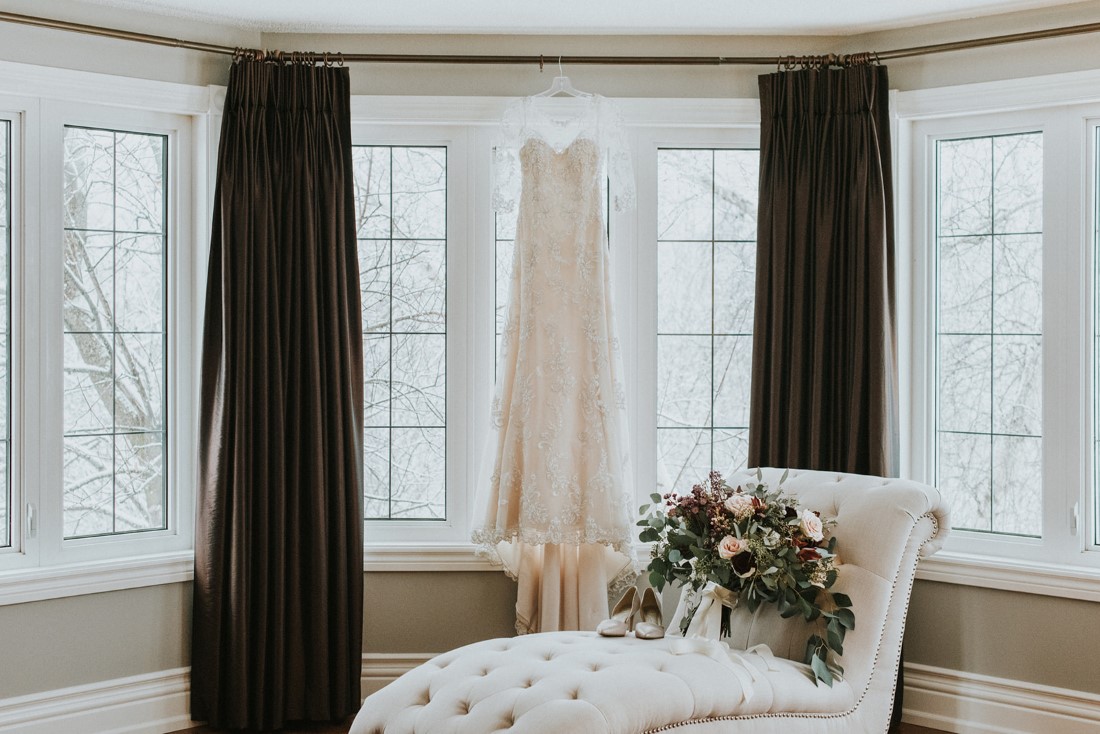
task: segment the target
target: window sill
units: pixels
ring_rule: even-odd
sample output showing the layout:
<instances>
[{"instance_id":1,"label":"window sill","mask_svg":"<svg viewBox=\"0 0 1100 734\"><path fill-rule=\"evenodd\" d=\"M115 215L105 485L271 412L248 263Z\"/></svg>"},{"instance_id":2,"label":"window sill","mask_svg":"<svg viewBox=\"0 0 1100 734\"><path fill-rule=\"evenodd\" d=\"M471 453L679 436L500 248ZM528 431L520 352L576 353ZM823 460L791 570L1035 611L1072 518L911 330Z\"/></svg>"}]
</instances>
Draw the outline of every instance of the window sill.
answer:
<instances>
[{"instance_id":1,"label":"window sill","mask_svg":"<svg viewBox=\"0 0 1100 734\"><path fill-rule=\"evenodd\" d=\"M364 572L488 571L501 571L500 566L495 566L486 559L477 556L473 545L469 543L441 544L367 544L364 553Z\"/></svg>"},{"instance_id":2,"label":"window sill","mask_svg":"<svg viewBox=\"0 0 1100 734\"><path fill-rule=\"evenodd\" d=\"M141 587L189 581L193 578L194 555L191 550L145 556L0 572L0 606Z\"/></svg>"},{"instance_id":3,"label":"window sill","mask_svg":"<svg viewBox=\"0 0 1100 734\"><path fill-rule=\"evenodd\" d=\"M1100 602L1100 569L1087 567L1044 563L947 551L941 551L919 563L916 578L922 580L1089 601Z\"/></svg>"}]
</instances>

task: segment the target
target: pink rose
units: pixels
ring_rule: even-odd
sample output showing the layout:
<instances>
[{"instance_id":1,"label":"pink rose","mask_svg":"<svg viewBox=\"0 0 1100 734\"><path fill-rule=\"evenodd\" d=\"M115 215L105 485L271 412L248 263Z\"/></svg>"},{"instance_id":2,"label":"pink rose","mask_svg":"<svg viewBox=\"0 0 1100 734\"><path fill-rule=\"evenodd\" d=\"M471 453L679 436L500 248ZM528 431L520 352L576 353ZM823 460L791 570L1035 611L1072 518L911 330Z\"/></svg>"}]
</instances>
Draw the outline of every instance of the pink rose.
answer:
<instances>
[{"instance_id":1,"label":"pink rose","mask_svg":"<svg viewBox=\"0 0 1100 734\"><path fill-rule=\"evenodd\" d=\"M718 554L724 559L729 559L747 550L747 544L742 540L731 535L727 535L720 540L718 547Z\"/></svg>"},{"instance_id":2,"label":"pink rose","mask_svg":"<svg viewBox=\"0 0 1100 734\"><path fill-rule=\"evenodd\" d=\"M733 495L726 500L724 504L725 508L733 515L736 520L741 521L753 514L753 504L751 498L743 494L738 493Z\"/></svg>"},{"instance_id":3,"label":"pink rose","mask_svg":"<svg viewBox=\"0 0 1100 734\"><path fill-rule=\"evenodd\" d=\"M823 525L821 520L814 512L807 510L803 510L800 517L799 527L802 533L807 537L816 542L820 542L823 538Z\"/></svg>"}]
</instances>

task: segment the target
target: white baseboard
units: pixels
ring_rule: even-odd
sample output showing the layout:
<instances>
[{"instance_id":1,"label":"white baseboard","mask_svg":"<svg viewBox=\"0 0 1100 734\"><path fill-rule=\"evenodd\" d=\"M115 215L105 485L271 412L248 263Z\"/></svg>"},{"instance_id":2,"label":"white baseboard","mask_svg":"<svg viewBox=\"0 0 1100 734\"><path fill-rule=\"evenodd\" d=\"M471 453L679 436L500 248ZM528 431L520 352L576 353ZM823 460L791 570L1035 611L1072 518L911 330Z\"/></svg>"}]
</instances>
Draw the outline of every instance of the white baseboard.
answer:
<instances>
[{"instance_id":1,"label":"white baseboard","mask_svg":"<svg viewBox=\"0 0 1100 734\"><path fill-rule=\"evenodd\" d=\"M1100 695L921 665L905 663L904 721L960 734L1093 734L1100 730ZM182 668L7 699L0 701L0 734L165 734L197 725L189 718L189 669ZM369 653L363 655L361 684L364 698L435 655L420 653Z\"/></svg>"},{"instance_id":2,"label":"white baseboard","mask_svg":"<svg viewBox=\"0 0 1100 734\"><path fill-rule=\"evenodd\" d=\"M363 669L361 681L361 691L364 698L380 689L404 673L432 658L436 654L414 653L365 653L363 657Z\"/></svg>"},{"instance_id":3,"label":"white baseboard","mask_svg":"<svg viewBox=\"0 0 1100 734\"><path fill-rule=\"evenodd\" d=\"M906 662L903 721L958 734L1094 734L1100 730L1100 695Z\"/></svg>"},{"instance_id":4,"label":"white baseboard","mask_svg":"<svg viewBox=\"0 0 1100 734\"><path fill-rule=\"evenodd\" d=\"M0 734L165 734L197 726L189 717L189 668L176 669L0 700ZM364 697L378 690L404 673L431 658L435 654L372 654L363 655L361 686Z\"/></svg>"},{"instance_id":5,"label":"white baseboard","mask_svg":"<svg viewBox=\"0 0 1100 734\"><path fill-rule=\"evenodd\" d=\"M195 726L189 715L189 668L175 669L0 700L0 734L151 734L163 734Z\"/></svg>"}]
</instances>

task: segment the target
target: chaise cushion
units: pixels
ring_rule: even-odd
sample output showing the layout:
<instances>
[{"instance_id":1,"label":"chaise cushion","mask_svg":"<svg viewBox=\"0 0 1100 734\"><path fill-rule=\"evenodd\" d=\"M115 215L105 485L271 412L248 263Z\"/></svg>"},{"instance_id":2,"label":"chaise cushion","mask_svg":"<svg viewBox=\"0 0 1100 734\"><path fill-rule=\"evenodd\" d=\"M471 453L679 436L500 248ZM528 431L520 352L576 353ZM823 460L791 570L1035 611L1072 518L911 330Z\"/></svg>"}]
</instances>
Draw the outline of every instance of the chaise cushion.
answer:
<instances>
[{"instance_id":1,"label":"chaise cushion","mask_svg":"<svg viewBox=\"0 0 1100 734\"><path fill-rule=\"evenodd\" d=\"M838 713L851 709L855 702L851 685L838 680L833 687L815 686L805 665L782 659L767 660L754 654L742 655L756 677L746 701L742 681L750 678L711 658L700 654L672 654L669 640L642 641L633 637L603 638L591 632L553 632L480 642L439 655L368 698L352 727L351 734L436 734L445 732L479 734L506 730L511 733L635 734L695 719L783 712Z\"/></svg>"}]
</instances>

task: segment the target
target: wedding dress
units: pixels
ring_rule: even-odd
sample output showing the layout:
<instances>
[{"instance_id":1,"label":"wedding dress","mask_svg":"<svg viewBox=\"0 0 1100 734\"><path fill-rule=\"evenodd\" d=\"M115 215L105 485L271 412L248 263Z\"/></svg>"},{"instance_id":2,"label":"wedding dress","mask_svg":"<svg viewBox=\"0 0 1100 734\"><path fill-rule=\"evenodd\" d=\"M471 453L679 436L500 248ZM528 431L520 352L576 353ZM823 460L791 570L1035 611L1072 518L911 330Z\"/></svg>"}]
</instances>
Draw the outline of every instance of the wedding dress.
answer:
<instances>
[{"instance_id":1,"label":"wedding dress","mask_svg":"<svg viewBox=\"0 0 1100 734\"><path fill-rule=\"evenodd\" d=\"M633 172L620 116L608 99L592 96L578 99L524 98L507 109L494 154L494 209L499 212L518 211L512 278L492 410L492 429L478 497L473 540L519 582L516 630L521 633L567 629L592 629L608 615L608 597L635 579L630 553L633 528L621 358L613 326L604 197L605 180L616 211L635 206Z\"/></svg>"}]
</instances>

